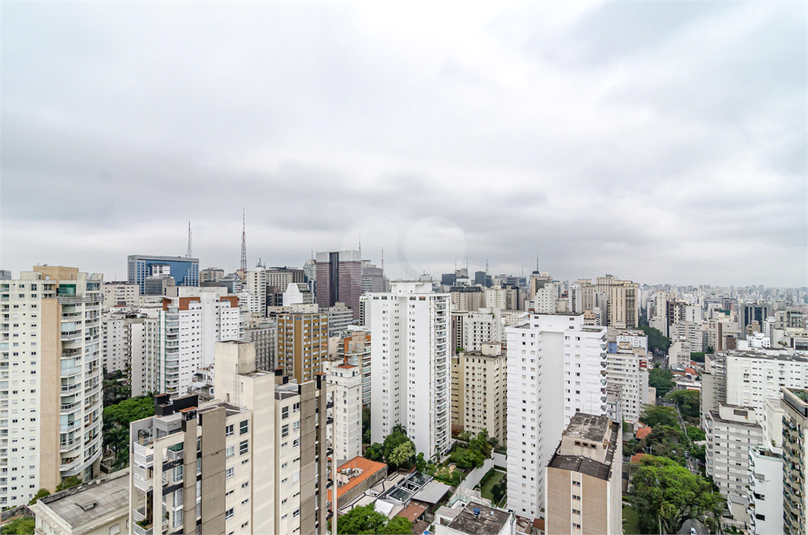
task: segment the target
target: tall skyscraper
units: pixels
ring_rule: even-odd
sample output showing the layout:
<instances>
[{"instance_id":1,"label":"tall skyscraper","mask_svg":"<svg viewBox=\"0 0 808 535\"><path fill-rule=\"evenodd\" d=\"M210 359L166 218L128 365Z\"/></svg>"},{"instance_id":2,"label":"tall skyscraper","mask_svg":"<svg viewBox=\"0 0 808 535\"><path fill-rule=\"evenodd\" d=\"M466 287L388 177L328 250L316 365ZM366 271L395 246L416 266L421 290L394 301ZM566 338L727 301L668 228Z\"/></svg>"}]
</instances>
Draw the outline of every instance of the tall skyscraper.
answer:
<instances>
[{"instance_id":1,"label":"tall skyscraper","mask_svg":"<svg viewBox=\"0 0 808 535\"><path fill-rule=\"evenodd\" d=\"M606 378L607 358L606 328L583 325L583 315L571 314L529 314L523 321L506 329L507 351L507 394L508 506L519 515L538 519L545 492L544 469L552 456L563 431L578 411L596 415L605 415L607 410Z\"/></svg>"},{"instance_id":2,"label":"tall skyscraper","mask_svg":"<svg viewBox=\"0 0 808 535\"><path fill-rule=\"evenodd\" d=\"M138 284L141 296L146 294L145 282L147 277L153 275L153 266L159 266L160 274L169 275L174 278L176 285L181 286L199 286L199 258L193 258L177 256L164 256L130 255L128 259L128 284Z\"/></svg>"},{"instance_id":3,"label":"tall skyscraper","mask_svg":"<svg viewBox=\"0 0 808 535\"><path fill-rule=\"evenodd\" d=\"M55 266L35 266L31 272L22 272L19 280L3 280L0 284L0 303L3 307L0 325L0 403L3 414L0 453L3 476L0 482L0 505L4 507L26 504L39 488L54 489L64 477L75 476L88 480L98 473L101 453L102 415L103 409L100 312L102 276L84 273L75 268Z\"/></svg>"},{"instance_id":4,"label":"tall skyscraper","mask_svg":"<svg viewBox=\"0 0 808 535\"><path fill-rule=\"evenodd\" d=\"M322 308L330 307L340 301L352 309L354 321L358 321L360 317L359 299L362 292L362 274L361 255L359 251L342 251L338 252L319 252L316 256L316 278L317 282L315 299L318 305Z\"/></svg>"},{"instance_id":5,"label":"tall skyscraper","mask_svg":"<svg viewBox=\"0 0 808 535\"><path fill-rule=\"evenodd\" d=\"M450 443L450 379L450 294L431 293L431 283L415 282L393 282L391 292L368 294L367 306L372 335L371 362L373 380L371 386L371 426L372 442L382 442L397 423L404 426L416 449L428 458L437 458L448 450Z\"/></svg>"}]
</instances>

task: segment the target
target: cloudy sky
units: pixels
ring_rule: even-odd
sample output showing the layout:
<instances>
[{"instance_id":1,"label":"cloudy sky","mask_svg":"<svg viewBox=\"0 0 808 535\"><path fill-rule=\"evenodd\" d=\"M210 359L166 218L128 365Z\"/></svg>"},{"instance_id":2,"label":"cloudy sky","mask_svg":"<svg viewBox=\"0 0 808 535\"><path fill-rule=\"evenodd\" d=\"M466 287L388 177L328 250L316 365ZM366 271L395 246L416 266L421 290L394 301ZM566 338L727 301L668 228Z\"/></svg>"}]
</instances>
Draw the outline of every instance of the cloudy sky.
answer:
<instances>
[{"instance_id":1,"label":"cloudy sky","mask_svg":"<svg viewBox=\"0 0 808 535\"><path fill-rule=\"evenodd\" d=\"M392 277L450 271L468 261L471 270L483 269L488 258L491 273L530 273L539 253L541 268L564 280L607 273L645 283L808 286L806 167L807 154L806 3L662 2L605 3L375 3L12 3L2 3L2 267L16 273L38 263L73 265L117 279L125 278L126 254L186 254L188 220L193 226L193 252L205 267L238 268L243 208L246 212L248 264L302 265L312 251L356 248L361 237L364 257L378 262L384 247L385 268Z\"/></svg>"}]
</instances>

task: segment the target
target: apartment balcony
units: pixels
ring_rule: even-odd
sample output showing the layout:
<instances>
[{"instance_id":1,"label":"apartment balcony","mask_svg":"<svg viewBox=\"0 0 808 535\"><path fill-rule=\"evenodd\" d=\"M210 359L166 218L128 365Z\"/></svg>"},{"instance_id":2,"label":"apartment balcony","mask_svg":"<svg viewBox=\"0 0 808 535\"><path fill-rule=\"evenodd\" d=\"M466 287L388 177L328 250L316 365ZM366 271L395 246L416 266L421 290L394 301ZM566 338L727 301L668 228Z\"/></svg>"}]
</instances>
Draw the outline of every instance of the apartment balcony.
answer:
<instances>
[{"instance_id":1,"label":"apartment balcony","mask_svg":"<svg viewBox=\"0 0 808 535\"><path fill-rule=\"evenodd\" d=\"M150 525L146 528L141 527L138 523L132 523L133 532L137 535L153 535L153 527Z\"/></svg>"},{"instance_id":2,"label":"apartment balcony","mask_svg":"<svg viewBox=\"0 0 808 535\"><path fill-rule=\"evenodd\" d=\"M75 430L81 427L81 420L73 420L75 421L60 425L60 433L67 433Z\"/></svg>"},{"instance_id":3,"label":"apartment balcony","mask_svg":"<svg viewBox=\"0 0 808 535\"><path fill-rule=\"evenodd\" d=\"M134 486L144 492L148 492L152 490L153 486L152 475L153 471L151 469L133 465L131 469L132 473L132 479Z\"/></svg>"},{"instance_id":4,"label":"apartment balcony","mask_svg":"<svg viewBox=\"0 0 808 535\"><path fill-rule=\"evenodd\" d=\"M146 518L146 508L145 506L141 507L141 508L132 510L132 515L135 522L140 522L145 520Z\"/></svg>"},{"instance_id":5,"label":"apartment balcony","mask_svg":"<svg viewBox=\"0 0 808 535\"><path fill-rule=\"evenodd\" d=\"M81 437L77 437L68 441L64 441L60 442L60 453L66 453L71 451L75 449L79 446L81 446L82 442Z\"/></svg>"}]
</instances>

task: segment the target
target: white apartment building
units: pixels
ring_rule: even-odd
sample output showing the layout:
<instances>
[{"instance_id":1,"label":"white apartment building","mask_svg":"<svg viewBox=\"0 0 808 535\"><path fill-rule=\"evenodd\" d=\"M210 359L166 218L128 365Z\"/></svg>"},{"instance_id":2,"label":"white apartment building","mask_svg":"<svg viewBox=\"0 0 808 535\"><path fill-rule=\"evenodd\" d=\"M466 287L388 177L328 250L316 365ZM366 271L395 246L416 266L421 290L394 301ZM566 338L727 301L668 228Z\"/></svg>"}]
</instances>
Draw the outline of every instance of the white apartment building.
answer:
<instances>
[{"instance_id":1,"label":"white apartment building","mask_svg":"<svg viewBox=\"0 0 808 535\"><path fill-rule=\"evenodd\" d=\"M421 282L393 282L389 293L376 293L368 294L366 315L370 317L372 341L371 348L371 365L373 380L371 386L371 424L372 442L382 442L396 424L402 424L413 441L417 452L423 452L427 458L434 458L444 453L450 445L450 294L432 293L432 284Z\"/></svg>"},{"instance_id":2,"label":"white apartment building","mask_svg":"<svg viewBox=\"0 0 808 535\"><path fill-rule=\"evenodd\" d=\"M633 348L624 344L616 347L614 352L607 352L607 377L608 385L619 385L621 389L620 398L623 418L630 422L638 422L644 406L648 400L648 360L644 350L639 347Z\"/></svg>"},{"instance_id":3,"label":"white apartment building","mask_svg":"<svg viewBox=\"0 0 808 535\"><path fill-rule=\"evenodd\" d=\"M548 314L554 314L556 311L556 306L557 290L555 284L551 282L547 282L543 287L536 289L535 294L531 302L532 304L533 311L537 313Z\"/></svg>"},{"instance_id":4,"label":"white apartment building","mask_svg":"<svg viewBox=\"0 0 808 535\"><path fill-rule=\"evenodd\" d=\"M518 290L514 288L497 286L485 288L483 292L483 299L481 305L486 308L498 308L502 310L516 310L519 308L518 295Z\"/></svg>"},{"instance_id":5,"label":"white apartment building","mask_svg":"<svg viewBox=\"0 0 808 535\"><path fill-rule=\"evenodd\" d=\"M349 460L362 455L362 376L360 367L346 363L338 364L333 361L327 375L328 389L332 396L333 408L332 412L335 425L335 436L332 437L332 426L328 426L328 432L338 467Z\"/></svg>"},{"instance_id":6,"label":"white apartment building","mask_svg":"<svg viewBox=\"0 0 808 535\"><path fill-rule=\"evenodd\" d=\"M521 323L505 329L507 345L507 394L508 506L518 515L538 519L544 499L544 470L573 415L580 411L595 415L605 415L607 410L607 383L606 328L585 326L582 315L564 314L528 314Z\"/></svg>"},{"instance_id":7,"label":"white apartment building","mask_svg":"<svg viewBox=\"0 0 808 535\"><path fill-rule=\"evenodd\" d=\"M287 307L298 304L310 304L314 303L314 295L306 283L290 283L287 287L283 294L283 306Z\"/></svg>"},{"instance_id":8,"label":"white apartment building","mask_svg":"<svg viewBox=\"0 0 808 535\"><path fill-rule=\"evenodd\" d=\"M329 307L325 310L328 315L328 338L332 337L339 336L346 332L350 326L354 323L352 310L348 306L338 301L334 306Z\"/></svg>"},{"instance_id":9,"label":"white apartment building","mask_svg":"<svg viewBox=\"0 0 808 535\"><path fill-rule=\"evenodd\" d=\"M692 349L689 343L685 340L678 339L671 344L668 350L668 365L672 367L677 366L685 367L690 366Z\"/></svg>"},{"instance_id":10,"label":"white apartment building","mask_svg":"<svg viewBox=\"0 0 808 535\"><path fill-rule=\"evenodd\" d=\"M706 473L711 476L721 492L727 499L727 505L734 519L739 522L749 522L748 506L749 460L750 447L761 446L763 434L761 426L757 422L755 410L750 407L743 407L719 403L718 411L710 411L703 416L707 443L706 450Z\"/></svg>"},{"instance_id":11,"label":"white apartment building","mask_svg":"<svg viewBox=\"0 0 808 535\"><path fill-rule=\"evenodd\" d=\"M683 340L688 342L692 352L702 352L706 351L704 344L704 333L701 322L695 323L686 321L677 322L670 326L670 338L673 340Z\"/></svg>"},{"instance_id":12,"label":"white apartment building","mask_svg":"<svg viewBox=\"0 0 808 535\"><path fill-rule=\"evenodd\" d=\"M136 307L139 305L140 288L138 284L130 284L123 282L109 282L102 285L103 297L103 306L106 310L117 306Z\"/></svg>"},{"instance_id":13,"label":"white apartment building","mask_svg":"<svg viewBox=\"0 0 808 535\"><path fill-rule=\"evenodd\" d=\"M133 397L146 395L150 392L155 392L159 383L160 361L160 315L161 307L140 308L136 318L128 319L129 355L131 366L130 378Z\"/></svg>"},{"instance_id":14,"label":"white apartment building","mask_svg":"<svg viewBox=\"0 0 808 535\"><path fill-rule=\"evenodd\" d=\"M462 322L463 337L460 346L467 351L481 351L484 343L489 342L501 342L503 338L503 327L500 309L493 309L483 308L476 312L470 312L465 315Z\"/></svg>"},{"instance_id":15,"label":"white apartment building","mask_svg":"<svg viewBox=\"0 0 808 535\"><path fill-rule=\"evenodd\" d=\"M783 461L782 438L782 423L784 411L779 400L764 400L764 418L761 423L763 436L761 445L751 447L749 453L749 530L752 535L783 534Z\"/></svg>"},{"instance_id":16,"label":"white apartment building","mask_svg":"<svg viewBox=\"0 0 808 535\"><path fill-rule=\"evenodd\" d=\"M105 373L111 373L115 371L124 371L129 361L130 356L129 345L129 326L126 316L127 314L123 312L115 312L106 310L101 313L101 329L102 343L101 347L102 363Z\"/></svg>"},{"instance_id":17,"label":"white apartment building","mask_svg":"<svg viewBox=\"0 0 808 535\"><path fill-rule=\"evenodd\" d=\"M337 348L337 355L338 361L353 365L358 367L362 376L362 405L369 405L371 401L371 339L369 329L365 327L350 326L346 332L340 337Z\"/></svg>"},{"instance_id":18,"label":"white apartment building","mask_svg":"<svg viewBox=\"0 0 808 535\"><path fill-rule=\"evenodd\" d=\"M88 480L97 475L100 464L103 409L100 312L102 276L82 273L76 268L53 266L35 266L31 272L22 272L19 280L0 280L0 305L3 311L0 326L0 463L2 470L0 481L0 507L25 505L40 487L54 490L63 478L73 475Z\"/></svg>"},{"instance_id":19,"label":"white apartment building","mask_svg":"<svg viewBox=\"0 0 808 535\"><path fill-rule=\"evenodd\" d=\"M782 421L783 455L783 533L787 535L805 534L808 526L808 486L805 481L806 465L808 461L808 443L805 439L805 434L808 427L808 389L784 388L781 406L784 412Z\"/></svg>"},{"instance_id":20,"label":"white apartment building","mask_svg":"<svg viewBox=\"0 0 808 535\"><path fill-rule=\"evenodd\" d=\"M164 297L163 306L158 312L159 332L158 348L160 356L156 363L158 369L152 375L156 382L151 385L151 391L173 394L186 392L197 369L209 366L214 363L215 345L217 341L236 340L240 338L240 312L238 306L238 298L234 296L222 295L224 288L198 288L176 287L181 290L180 297ZM184 297L185 291L192 295Z\"/></svg>"},{"instance_id":21,"label":"white apartment building","mask_svg":"<svg viewBox=\"0 0 808 535\"><path fill-rule=\"evenodd\" d=\"M630 330L616 331L616 342L618 345L625 344L632 348L643 348L647 354L648 348L648 338L642 331Z\"/></svg>"},{"instance_id":22,"label":"white apartment building","mask_svg":"<svg viewBox=\"0 0 808 535\"><path fill-rule=\"evenodd\" d=\"M802 354L790 354L773 350L756 350L754 351L732 351L724 353L725 367L726 403L731 405L748 406L754 408L760 421L763 417L763 403L765 399L780 399L782 396L781 387L797 389L808 388L808 359Z\"/></svg>"},{"instance_id":23,"label":"white apartment building","mask_svg":"<svg viewBox=\"0 0 808 535\"><path fill-rule=\"evenodd\" d=\"M262 317L267 317L267 311L266 297L267 289L267 270L259 265L254 269L245 273L246 284L244 289L250 293L253 297L251 304L250 312L258 315ZM281 287L287 289L288 284Z\"/></svg>"}]
</instances>

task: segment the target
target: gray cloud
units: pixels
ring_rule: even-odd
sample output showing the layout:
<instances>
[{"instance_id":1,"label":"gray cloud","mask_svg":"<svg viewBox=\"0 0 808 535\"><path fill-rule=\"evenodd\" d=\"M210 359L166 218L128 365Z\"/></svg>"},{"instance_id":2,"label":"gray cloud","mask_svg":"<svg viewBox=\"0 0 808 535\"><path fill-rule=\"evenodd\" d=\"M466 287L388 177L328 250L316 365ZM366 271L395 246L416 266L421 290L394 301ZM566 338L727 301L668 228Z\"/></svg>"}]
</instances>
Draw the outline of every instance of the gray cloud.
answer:
<instances>
[{"instance_id":1,"label":"gray cloud","mask_svg":"<svg viewBox=\"0 0 808 535\"><path fill-rule=\"evenodd\" d=\"M471 269L482 269L487 257L493 272L532 270L539 250L543 266L560 278L592 277L607 271L642 282L806 285L806 7L800 4L636 3L518 5L458 12L437 7L427 16L413 8L335 4L68 4L5 4L2 25L2 267L18 271L38 262L71 264L121 278L130 253L183 254L187 220L194 222L194 251L204 264L233 269L238 264L242 207L247 209L249 262L300 265L314 251L356 246L361 235L365 255L379 262L383 246L386 266L393 276L446 272L468 255Z\"/></svg>"}]
</instances>

